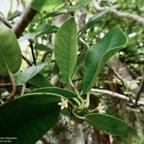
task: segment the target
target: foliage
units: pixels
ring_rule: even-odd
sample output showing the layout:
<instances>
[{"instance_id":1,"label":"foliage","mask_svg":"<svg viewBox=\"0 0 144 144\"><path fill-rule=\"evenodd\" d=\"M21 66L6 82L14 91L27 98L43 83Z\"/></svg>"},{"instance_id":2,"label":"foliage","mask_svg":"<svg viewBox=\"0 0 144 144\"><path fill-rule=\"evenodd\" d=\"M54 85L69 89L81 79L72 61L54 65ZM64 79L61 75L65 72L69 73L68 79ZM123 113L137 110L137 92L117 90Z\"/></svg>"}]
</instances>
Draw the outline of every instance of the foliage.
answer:
<instances>
[{"instance_id":1,"label":"foliage","mask_svg":"<svg viewBox=\"0 0 144 144\"><path fill-rule=\"evenodd\" d=\"M19 70L21 63L21 58L22 60L21 55L20 48L17 41L15 36L11 30L7 28L4 24L3 25L1 21L0 23L1 31L0 30L1 36L1 42L0 46L1 44L0 51L0 75L6 75L11 72L11 73L15 73ZM4 41L6 41L7 39L8 41L4 43Z\"/></svg>"},{"instance_id":2,"label":"foliage","mask_svg":"<svg viewBox=\"0 0 144 144\"><path fill-rule=\"evenodd\" d=\"M140 45L134 47L133 45L137 43L135 39L132 42L132 38L128 39L128 35L132 32L130 23L127 21L130 27L126 27L122 24L119 24L125 20L111 21L112 16L107 14L115 7L111 7L96 14L94 12L90 1L77 1L69 2L54 0L51 1L47 0L43 1L37 0L33 0L31 7L39 12L33 20L25 30L23 36L17 40L15 34L7 26L0 22L0 40L0 78L5 80L0 83L4 84L11 83L10 88L4 87L1 91L8 91L8 95L4 96L4 92L1 93L0 118L0 136L5 137L18 137L13 143L31 144L35 143L48 131L56 124L61 113L62 114L68 116L78 123L78 122L83 123L85 122L97 130L110 135L117 136L121 136L121 142L124 141L122 137L127 135L134 134L136 135L136 129L132 127L130 123L125 117L122 120L122 115L118 115L124 111L123 105L126 103L115 102L115 100L106 98L97 93L94 99L93 97L92 88L102 88L117 92L128 96L129 107L133 104L133 100L129 99L129 96L133 96L134 94L125 77L121 77L114 68L109 66L109 63L116 63L115 58L119 56L119 61L127 64L132 63L128 66L138 74L142 72L138 69L139 66L137 62L143 61L143 52L140 46L143 36L138 33L141 37L137 40ZM81 23L81 19L78 17L78 13L82 13L82 8L89 9L88 16L93 15L86 23ZM28 62L30 57L30 53L19 49L23 42L28 42L31 49L32 57L31 62ZM107 106L108 110L103 113L104 106L101 108L98 104L94 105L95 98L100 100L96 103L101 103ZM22 54L23 58L28 55L29 56L25 58L28 63L24 68L19 68L23 65ZM142 79L142 75L139 75L134 82L134 86ZM133 107L136 107L139 98L135 98ZM107 2L103 2L102 6L107 5ZM120 107L110 107L116 104ZM140 30L139 28L132 28L136 30ZM13 19L11 23L16 23ZM137 57L137 61L132 57ZM120 113L115 113L117 109ZM120 8L124 9L125 5ZM64 16L64 20L60 17ZM59 21L57 24L57 16ZM108 67L105 67L106 63Z\"/></svg>"}]
</instances>

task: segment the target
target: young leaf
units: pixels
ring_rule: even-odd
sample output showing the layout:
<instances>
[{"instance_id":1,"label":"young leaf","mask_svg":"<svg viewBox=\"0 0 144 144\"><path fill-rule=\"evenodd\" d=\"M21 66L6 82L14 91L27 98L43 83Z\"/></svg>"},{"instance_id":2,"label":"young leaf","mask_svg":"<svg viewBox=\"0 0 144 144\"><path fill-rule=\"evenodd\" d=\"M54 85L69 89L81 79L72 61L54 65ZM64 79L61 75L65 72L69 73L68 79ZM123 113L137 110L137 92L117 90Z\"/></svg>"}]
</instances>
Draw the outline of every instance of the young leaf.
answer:
<instances>
[{"instance_id":1,"label":"young leaf","mask_svg":"<svg viewBox=\"0 0 144 144\"><path fill-rule=\"evenodd\" d=\"M51 93L60 95L65 97L66 98L77 98L77 95L74 93L70 91L64 89L53 87L46 87L44 88L40 88L32 91L29 93L43 93L41 92L47 93Z\"/></svg>"},{"instance_id":2,"label":"young leaf","mask_svg":"<svg viewBox=\"0 0 144 144\"><path fill-rule=\"evenodd\" d=\"M16 98L15 100L4 107L0 109L0 136L3 137L10 137L17 138L11 140L13 144L33 144L37 142L48 130L50 130L57 121L59 114L60 110L60 106L58 106L57 102L55 103L49 103L49 97L45 95L42 95L38 96L25 96Z\"/></svg>"},{"instance_id":3,"label":"young leaf","mask_svg":"<svg viewBox=\"0 0 144 144\"><path fill-rule=\"evenodd\" d=\"M41 71L47 64L48 63L44 63L34 66L30 67L24 71L20 73L16 76L16 80L14 81L16 81L16 85L19 86L24 84L33 77Z\"/></svg>"},{"instance_id":4,"label":"young leaf","mask_svg":"<svg viewBox=\"0 0 144 144\"><path fill-rule=\"evenodd\" d=\"M111 135L119 136L126 135L132 133L136 132L135 131L135 129L127 124L123 121L117 118L115 118L111 116L104 114L89 114L85 116L85 118L86 122L90 124L92 126L98 130Z\"/></svg>"},{"instance_id":5,"label":"young leaf","mask_svg":"<svg viewBox=\"0 0 144 144\"><path fill-rule=\"evenodd\" d=\"M77 57L77 47L78 43L77 38L77 28L76 23L73 17L64 22L63 24L58 31L56 37L54 47L54 52L56 61L62 73L63 77L64 78L62 78L64 82L68 82L70 77L70 79L71 79L74 73L75 67L76 67Z\"/></svg>"},{"instance_id":6,"label":"young leaf","mask_svg":"<svg viewBox=\"0 0 144 144\"><path fill-rule=\"evenodd\" d=\"M107 61L117 52L127 43L127 38L120 28L118 27L114 27L110 32L106 34L104 38L102 39L96 44L91 47L90 48L87 53L86 56L85 68L84 72L83 83L83 87L82 89L83 93L87 93L89 91L93 84L95 80L98 76L100 72L104 66Z\"/></svg>"},{"instance_id":7,"label":"young leaf","mask_svg":"<svg viewBox=\"0 0 144 144\"><path fill-rule=\"evenodd\" d=\"M12 31L1 22L0 23L0 75L8 75L8 68L12 73L16 73L19 69L21 65L22 58L20 48L17 41L16 37Z\"/></svg>"}]
</instances>

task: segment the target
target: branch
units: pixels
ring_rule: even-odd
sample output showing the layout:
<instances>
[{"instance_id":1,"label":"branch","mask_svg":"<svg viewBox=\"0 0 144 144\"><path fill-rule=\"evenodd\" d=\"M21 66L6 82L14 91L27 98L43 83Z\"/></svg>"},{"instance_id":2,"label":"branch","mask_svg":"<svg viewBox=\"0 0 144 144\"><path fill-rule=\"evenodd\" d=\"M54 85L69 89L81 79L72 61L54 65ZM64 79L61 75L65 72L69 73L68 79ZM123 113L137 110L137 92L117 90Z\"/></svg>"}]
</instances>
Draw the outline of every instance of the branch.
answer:
<instances>
[{"instance_id":1,"label":"branch","mask_svg":"<svg viewBox=\"0 0 144 144\"><path fill-rule=\"evenodd\" d=\"M0 88L5 88L12 87L12 83L0 83Z\"/></svg>"},{"instance_id":2,"label":"branch","mask_svg":"<svg viewBox=\"0 0 144 144\"><path fill-rule=\"evenodd\" d=\"M114 9L113 9L110 11L118 16L125 18L128 18L133 20L139 23L140 24L144 25L144 18L135 14L132 14L124 12L118 11ZM109 7L102 7L95 1L97 0L93 0L94 7L99 11L101 11L107 8Z\"/></svg>"},{"instance_id":3,"label":"branch","mask_svg":"<svg viewBox=\"0 0 144 144\"><path fill-rule=\"evenodd\" d=\"M108 67L113 71L116 76L121 82L124 88L126 89L126 87L125 83L122 79L122 78L116 70L112 68L110 64L107 63L106 66L107 64L107 68Z\"/></svg>"},{"instance_id":4,"label":"branch","mask_svg":"<svg viewBox=\"0 0 144 144\"><path fill-rule=\"evenodd\" d=\"M32 66L32 64L30 60L28 60L22 53L22 58L26 61L29 66Z\"/></svg>"},{"instance_id":5,"label":"branch","mask_svg":"<svg viewBox=\"0 0 144 144\"><path fill-rule=\"evenodd\" d=\"M95 94L96 93L100 93L108 95L112 97L120 99L124 101L128 102L133 105L134 103L135 105L136 100L132 100L128 97L124 95L114 92L108 90L96 89L91 89L91 93ZM137 106L142 106L140 105L144 106L144 101L138 101L137 104Z\"/></svg>"},{"instance_id":6,"label":"branch","mask_svg":"<svg viewBox=\"0 0 144 144\"><path fill-rule=\"evenodd\" d=\"M16 22L12 29L16 35L18 39L20 36L21 36L25 29L32 20L36 14L37 12L37 11L31 8L30 3L24 10L20 16L19 20Z\"/></svg>"},{"instance_id":7,"label":"branch","mask_svg":"<svg viewBox=\"0 0 144 144\"><path fill-rule=\"evenodd\" d=\"M33 64L36 65L36 60L34 52L33 41L32 39L29 39L30 44L29 45L31 49L32 56L33 60Z\"/></svg>"},{"instance_id":8,"label":"branch","mask_svg":"<svg viewBox=\"0 0 144 144\"><path fill-rule=\"evenodd\" d=\"M137 95L135 103L136 106L139 100L144 87L144 77L141 81L140 87L138 92Z\"/></svg>"},{"instance_id":9,"label":"branch","mask_svg":"<svg viewBox=\"0 0 144 144\"><path fill-rule=\"evenodd\" d=\"M12 27L10 23L4 18L3 19L0 15L0 21L5 24L5 25L11 29Z\"/></svg>"},{"instance_id":10,"label":"branch","mask_svg":"<svg viewBox=\"0 0 144 144\"><path fill-rule=\"evenodd\" d=\"M49 53L50 52L45 52L43 55L41 62L43 63L44 62L46 58Z\"/></svg>"}]
</instances>

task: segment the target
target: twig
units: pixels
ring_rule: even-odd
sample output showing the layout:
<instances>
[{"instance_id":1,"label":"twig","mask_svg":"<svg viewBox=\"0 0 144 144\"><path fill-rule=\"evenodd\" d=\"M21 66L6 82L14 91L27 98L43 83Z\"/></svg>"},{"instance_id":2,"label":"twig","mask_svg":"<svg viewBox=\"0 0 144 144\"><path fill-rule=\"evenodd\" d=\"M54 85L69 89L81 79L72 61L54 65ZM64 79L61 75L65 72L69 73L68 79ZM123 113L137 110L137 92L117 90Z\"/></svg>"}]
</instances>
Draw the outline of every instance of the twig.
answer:
<instances>
[{"instance_id":1,"label":"twig","mask_svg":"<svg viewBox=\"0 0 144 144\"><path fill-rule=\"evenodd\" d=\"M32 63L23 55L22 54L22 58L26 61L29 66L32 66Z\"/></svg>"},{"instance_id":2,"label":"twig","mask_svg":"<svg viewBox=\"0 0 144 144\"><path fill-rule=\"evenodd\" d=\"M11 100L8 100L5 102L1 104L0 105L0 109L5 106L12 102L13 99L9 99Z\"/></svg>"},{"instance_id":3,"label":"twig","mask_svg":"<svg viewBox=\"0 0 144 144\"><path fill-rule=\"evenodd\" d=\"M95 95L95 93L100 93L108 95L112 97L120 99L130 103L130 104L134 104L136 100L132 100L128 97L124 95L114 92L108 90L98 89L93 89L92 87L91 92L91 93ZM141 106L140 105L144 106L144 101L138 101L137 104L137 106Z\"/></svg>"},{"instance_id":4,"label":"twig","mask_svg":"<svg viewBox=\"0 0 144 144\"><path fill-rule=\"evenodd\" d=\"M15 80L13 76L13 75L9 69L8 68L8 72L12 85L12 91L9 96L9 99L5 102L0 105L0 109L1 108L5 106L14 100L15 95L16 91L16 87Z\"/></svg>"},{"instance_id":5,"label":"twig","mask_svg":"<svg viewBox=\"0 0 144 144\"><path fill-rule=\"evenodd\" d=\"M49 53L50 52L45 52L43 55L41 62L44 62L45 61L46 57Z\"/></svg>"},{"instance_id":6,"label":"twig","mask_svg":"<svg viewBox=\"0 0 144 144\"><path fill-rule=\"evenodd\" d=\"M144 25L144 18L138 15L134 14L132 14L124 12L118 11L114 9L113 9L110 11L118 16L125 18L130 18L128 19L133 20L143 25ZM105 9L106 8L108 7L102 7L95 1L97 0L93 0L94 7L99 11L101 11Z\"/></svg>"},{"instance_id":7,"label":"twig","mask_svg":"<svg viewBox=\"0 0 144 144\"><path fill-rule=\"evenodd\" d=\"M133 79L136 79L138 76L138 74L133 70L129 67L129 64L128 66L125 62L124 65L126 68L126 69L130 75L131 75Z\"/></svg>"},{"instance_id":8,"label":"twig","mask_svg":"<svg viewBox=\"0 0 144 144\"><path fill-rule=\"evenodd\" d=\"M80 36L79 40L88 48L90 47Z\"/></svg>"},{"instance_id":9,"label":"twig","mask_svg":"<svg viewBox=\"0 0 144 144\"><path fill-rule=\"evenodd\" d=\"M121 82L125 89L127 89L124 82L118 72L115 70L107 63L106 65L114 72L117 77Z\"/></svg>"},{"instance_id":10,"label":"twig","mask_svg":"<svg viewBox=\"0 0 144 144\"><path fill-rule=\"evenodd\" d=\"M72 6L74 5L72 3L71 0L68 0L68 1L71 7ZM71 13L71 16L74 16L75 12L73 10Z\"/></svg>"},{"instance_id":11,"label":"twig","mask_svg":"<svg viewBox=\"0 0 144 144\"><path fill-rule=\"evenodd\" d=\"M33 43L33 42L30 38L29 43L30 41L30 45L29 45L31 49L32 56L33 60L33 64L36 65L36 60L34 52Z\"/></svg>"},{"instance_id":12,"label":"twig","mask_svg":"<svg viewBox=\"0 0 144 144\"><path fill-rule=\"evenodd\" d=\"M5 24L5 25L11 29L12 27L10 23L4 18L3 19L0 15L0 21Z\"/></svg>"},{"instance_id":13,"label":"twig","mask_svg":"<svg viewBox=\"0 0 144 144\"><path fill-rule=\"evenodd\" d=\"M144 87L144 77L141 81L140 87L136 97L135 105L137 105L138 102L140 98L141 93Z\"/></svg>"},{"instance_id":14,"label":"twig","mask_svg":"<svg viewBox=\"0 0 144 144\"><path fill-rule=\"evenodd\" d=\"M12 83L0 83L0 88L5 88L12 87Z\"/></svg>"}]
</instances>

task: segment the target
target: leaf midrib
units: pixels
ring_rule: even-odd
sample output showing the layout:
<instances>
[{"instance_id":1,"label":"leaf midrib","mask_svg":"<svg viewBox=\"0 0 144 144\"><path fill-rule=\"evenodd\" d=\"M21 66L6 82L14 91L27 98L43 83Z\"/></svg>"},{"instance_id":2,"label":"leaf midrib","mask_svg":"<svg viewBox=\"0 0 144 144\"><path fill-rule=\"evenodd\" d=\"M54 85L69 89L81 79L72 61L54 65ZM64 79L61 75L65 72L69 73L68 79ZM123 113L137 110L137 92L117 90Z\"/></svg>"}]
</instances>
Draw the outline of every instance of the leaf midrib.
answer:
<instances>
[{"instance_id":1,"label":"leaf midrib","mask_svg":"<svg viewBox=\"0 0 144 144\"><path fill-rule=\"evenodd\" d=\"M99 68L99 64L100 65L103 58L104 57L106 56L104 55L110 51L114 51L112 50L117 49L120 47L124 46L125 44L125 43L119 46L113 48L109 50L108 50L110 45L113 38L114 37L112 37L109 44L105 53L100 59L99 63L96 70L92 80L87 88L87 90L89 90L92 84L95 80L94 78L95 78L97 74L97 69ZM114 31L113 32L114 34ZM112 33L112 35L113 35L113 34Z\"/></svg>"},{"instance_id":2,"label":"leaf midrib","mask_svg":"<svg viewBox=\"0 0 144 144\"><path fill-rule=\"evenodd\" d=\"M99 123L99 122L92 120L91 120L87 118L86 117L86 121L93 122L91 123L96 123L101 126L108 129L109 130L115 133L114 129L113 129L109 127ZM118 129L117 128L118 133L120 133L122 132ZM127 132L124 133L122 130L123 135L124 134L127 134ZM107 132L106 130L106 132L110 134L110 132ZM122 135L122 134L118 134L121 135ZM122 120L121 122L123 122Z\"/></svg>"}]
</instances>

